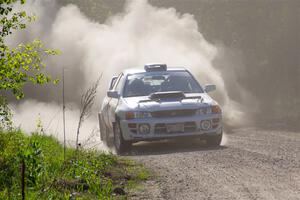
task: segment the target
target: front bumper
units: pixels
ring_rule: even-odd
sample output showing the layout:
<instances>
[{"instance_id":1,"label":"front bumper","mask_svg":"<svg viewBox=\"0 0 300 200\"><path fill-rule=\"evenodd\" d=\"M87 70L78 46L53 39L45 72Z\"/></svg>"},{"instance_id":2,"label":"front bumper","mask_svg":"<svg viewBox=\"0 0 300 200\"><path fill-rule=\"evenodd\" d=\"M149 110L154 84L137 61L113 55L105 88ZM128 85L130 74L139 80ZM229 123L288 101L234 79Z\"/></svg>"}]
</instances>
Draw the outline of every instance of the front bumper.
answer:
<instances>
[{"instance_id":1,"label":"front bumper","mask_svg":"<svg viewBox=\"0 0 300 200\"><path fill-rule=\"evenodd\" d=\"M133 120L121 120L120 123L124 140L133 142L155 140L169 139L181 137L201 137L205 138L206 136L213 135L222 134L222 118L221 114L212 114L208 115L197 116L181 117L157 118L131 119ZM183 124L189 124L189 125L193 124L193 128L184 129L184 132L175 132L169 133L166 131L157 131L157 126L165 124L178 124L176 123ZM136 128L140 124L150 124L150 132L147 134L139 134L138 128L136 129L130 128L129 125L134 125L132 124L136 124ZM211 128L207 130L203 130L201 127L201 120L210 120L212 124L215 124ZM218 119L218 123L212 121Z\"/></svg>"}]
</instances>

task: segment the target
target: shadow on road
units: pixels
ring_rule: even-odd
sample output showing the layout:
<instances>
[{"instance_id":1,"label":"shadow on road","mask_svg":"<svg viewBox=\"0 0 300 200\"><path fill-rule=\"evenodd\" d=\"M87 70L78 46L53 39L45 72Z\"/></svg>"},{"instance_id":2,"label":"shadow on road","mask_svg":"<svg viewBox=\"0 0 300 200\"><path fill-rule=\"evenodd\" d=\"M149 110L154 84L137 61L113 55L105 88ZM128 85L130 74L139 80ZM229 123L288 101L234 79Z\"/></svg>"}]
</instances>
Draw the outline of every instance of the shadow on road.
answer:
<instances>
[{"instance_id":1,"label":"shadow on road","mask_svg":"<svg viewBox=\"0 0 300 200\"><path fill-rule=\"evenodd\" d=\"M204 141L195 140L193 141L171 140L161 140L163 141L145 142L140 142L133 145L131 151L126 154L126 156L130 156L149 155L153 155L168 154L184 152L206 151L217 150L222 150L227 148L226 146L210 147L208 147Z\"/></svg>"}]
</instances>

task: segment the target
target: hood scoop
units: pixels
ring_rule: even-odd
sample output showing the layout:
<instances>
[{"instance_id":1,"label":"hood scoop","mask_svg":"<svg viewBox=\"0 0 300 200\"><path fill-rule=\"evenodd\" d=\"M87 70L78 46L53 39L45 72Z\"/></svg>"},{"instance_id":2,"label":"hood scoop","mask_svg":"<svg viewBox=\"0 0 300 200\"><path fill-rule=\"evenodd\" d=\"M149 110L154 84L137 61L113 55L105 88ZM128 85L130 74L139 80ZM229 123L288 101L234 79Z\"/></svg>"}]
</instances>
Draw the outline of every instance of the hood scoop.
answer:
<instances>
[{"instance_id":1,"label":"hood scoop","mask_svg":"<svg viewBox=\"0 0 300 200\"><path fill-rule=\"evenodd\" d=\"M185 96L183 92L179 91L171 91L169 92L160 92L152 93L149 98L152 100L167 99L181 99L185 98Z\"/></svg>"},{"instance_id":2,"label":"hood scoop","mask_svg":"<svg viewBox=\"0 0 300 200\"><path fill-rule=\"evenodd\" d=\"M166 99L170 99L178 101L181 101L185 99L197 99L197 101L202 103L203 101L203 99L201 95L185 95L183 92L179 91L170 91L168 92L159 92L153 93L146 99L145 99L138 101L138 103L142 103L151 102L156 101L154 102L159 102L162 100Z\"/></svg>"}]
</instances>

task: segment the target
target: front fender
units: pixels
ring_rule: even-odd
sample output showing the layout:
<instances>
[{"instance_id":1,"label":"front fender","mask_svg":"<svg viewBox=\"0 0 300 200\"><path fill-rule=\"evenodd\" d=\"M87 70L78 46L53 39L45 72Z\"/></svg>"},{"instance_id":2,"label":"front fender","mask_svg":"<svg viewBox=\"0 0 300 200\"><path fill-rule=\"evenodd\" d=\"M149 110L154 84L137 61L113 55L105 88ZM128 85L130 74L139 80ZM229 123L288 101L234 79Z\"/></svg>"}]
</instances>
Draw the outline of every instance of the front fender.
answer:
<instances>
[{"instance_id":1,"label":"front fender","mask_svg":"<svg viewBox=\"0 0 300 200\"><path fill-rule=\"evenodd\" d=\"M122 98L120 98L117 106L115 112L114 120L113 123L115 123L119 118L120 120L125 119L125 113L129 111L131 111L133 110L129 108Z\"/></svg>"}]
</instances>

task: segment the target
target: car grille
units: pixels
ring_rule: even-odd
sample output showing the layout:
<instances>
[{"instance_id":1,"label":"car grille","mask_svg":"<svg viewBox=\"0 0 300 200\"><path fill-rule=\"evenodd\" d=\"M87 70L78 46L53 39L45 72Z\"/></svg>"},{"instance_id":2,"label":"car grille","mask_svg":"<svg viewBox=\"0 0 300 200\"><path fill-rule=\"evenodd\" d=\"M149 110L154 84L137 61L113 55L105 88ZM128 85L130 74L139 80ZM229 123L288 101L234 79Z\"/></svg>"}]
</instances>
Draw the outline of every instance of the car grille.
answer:
<instances>
[{"instance_id":1,"label":"car grille","mask_svg":"<svg viewBox=\"0 0 300 200\"><path fill-rule=\"evenodd\" d=\"M155 128L154 133L157 134L168 134L167 130L166 125L165 123L159 123L155 125ZM185 122L184 125L184 132L195 132L197 130L197 126L195 122Z\"/></svg>"},{"instance_id":2,"label":"car grille","mask_svg":"<svg viewBox=\"0 0 300 200\"><path fill-rule=\"evenodd\" d=\"M177 117L190 116L195 115L196 110L192 109L186 109L182 110L171 110L157 111L151 112L152 117L157 118L173 117Z\"/></svg>"}]
</instances>

